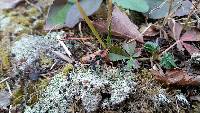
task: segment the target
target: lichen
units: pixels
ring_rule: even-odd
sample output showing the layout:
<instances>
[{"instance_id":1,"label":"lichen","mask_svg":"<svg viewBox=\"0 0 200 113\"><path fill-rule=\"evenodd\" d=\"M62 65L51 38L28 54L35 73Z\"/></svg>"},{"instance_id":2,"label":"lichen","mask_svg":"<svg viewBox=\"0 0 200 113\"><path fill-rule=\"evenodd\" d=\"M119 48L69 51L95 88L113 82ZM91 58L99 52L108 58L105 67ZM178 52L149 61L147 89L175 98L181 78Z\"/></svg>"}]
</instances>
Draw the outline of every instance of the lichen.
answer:
<instances>
[{"instance_id":1,"label":"lichen","mask_svg":"<svg viewBox=\"0 0 200 113\"><path fill-rule=\"evenodd\" d=\"M63 34L63 32L53 32L45 36L34 36L30 35L22 37L21 38L20 40L15 42L11 48L11 53L15 55L14 60L18 63L15 65L20 67L17 67L21 70L23 70L28 66L32 64L35 60L38 60L41 54L41 53L45 53L47 57L51 58L52 57L53 57L52 51L57 50L59 48L60 51L63 49L58 47L60 46L58 45L56 37L58 35L62 36ZM23 61L25 62L20 62Z\"/></svg>"},{"instance_id":2,"label":"lichen","mask_svg":"<svg viewBox=\"0 0 200 113\"><path fill-rule=\"evenodd\" d=\"M87 112L91 112L96 110L100 107L109 106L113 106L122 102L126 99L129 98L129 94L135 93L134 92L136 83L133 80L133 75L128 72L124 72L114 68L110 68L110 69L102 72L98 72L87 69L82 68L80 69L76 69L73 71L67 76L63 76L63 74L59 74L55 75L46 89L42 94L42 98L39 99L39 102L32 107L32 108L28 106L24 113L42 113L46 112L53 113L58 113L62 112L65 113L69 112L70 107L76 99L80 99L84 108Z\"/></svg>"}]
</instances>

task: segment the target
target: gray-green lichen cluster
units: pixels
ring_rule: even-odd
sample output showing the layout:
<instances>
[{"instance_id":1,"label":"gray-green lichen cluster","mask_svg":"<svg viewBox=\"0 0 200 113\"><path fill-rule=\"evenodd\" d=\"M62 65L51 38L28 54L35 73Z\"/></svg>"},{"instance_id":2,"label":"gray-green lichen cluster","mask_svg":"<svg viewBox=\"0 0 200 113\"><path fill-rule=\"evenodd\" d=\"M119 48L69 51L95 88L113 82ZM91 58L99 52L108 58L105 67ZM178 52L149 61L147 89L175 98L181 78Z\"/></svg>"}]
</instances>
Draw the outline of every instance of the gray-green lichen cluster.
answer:
<instances>
[{"instance_id":1,"label":"gray-green lichen cluster","mask_svg":"<svg viewBox=\"0 0 200 113\"><path fill-rule=\"evenodd\" d=\"M196 66L200 66L200 53L198 52L194 53L193 53L191 57L191 64L195 65Z\"/></svg>"},{"instance_id":2,"label":"gray-green lichen cluster","mask_svg":"<svg viewBox=\"0 0 200 113\"><path fill-rule=\"evenodd\" d=\"M22 70L27 66L32 64L35 60L37 60L42 53L50 57L52 56L52 51L59 50L59 51L63 49L59 48L59 45L56 38L58 35L61 36L63 35L63 32L52 32L45 36L36 36L28 35L23 37L22 36L20 40L15 42L12 47L11 49L11 53L15 55L14 59L17 64L18 68ZM23 61L25 62L22 62Z\"/></svg>"},{"instance_id":3,"label":"gray-green lichen cluster","mask_svg":"<svg viewBox=\"0 0 200 113\"><path fill-rule=\"evenodd\" d=\"M55 76L54 76L49 85L44 92L38 103L33 106L32 108L28 106L24 113L43 113L47 112L52 113L67 113L69 112L73 102L78 98L81 102L81 104L87 112L95 111L96 110L101 107L104 108L105 106L107 107L111 107L117 104L119 104L129 97L129 93L130 94L134 93L136 83L133 80L133 75L132 75L128 72L121 72L117 69L112 68L106 71L97 73L89 69L76 69L78 70L71 72L65 79L63 75L59 74Z\"/></svg>"}]
</instances>

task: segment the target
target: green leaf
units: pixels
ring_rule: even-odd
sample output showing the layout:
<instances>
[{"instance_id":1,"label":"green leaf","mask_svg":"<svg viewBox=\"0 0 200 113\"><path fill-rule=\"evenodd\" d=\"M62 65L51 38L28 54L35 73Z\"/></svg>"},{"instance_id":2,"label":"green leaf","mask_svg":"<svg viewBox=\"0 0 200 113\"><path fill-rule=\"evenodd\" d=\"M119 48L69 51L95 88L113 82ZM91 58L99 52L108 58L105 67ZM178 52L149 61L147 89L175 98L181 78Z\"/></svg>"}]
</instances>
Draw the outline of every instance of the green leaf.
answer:
<instances>
[{"instance_id":1,"label":"green leaf","mask_svg":"<svg viewBox=\"0 0 200 113\"><path fill-rule=\"evenodd\" d=\"M64 1L59 1L55 0L49 11L47 20L46 21L45 29L46 28L52 29L50 28L54 26L59 26L57 25L62 26L64 24L65 18L67 14L67 13L72 6L74 4L68 3L67 3Z\"/></svg>"},{"instance_id":2,"label":"green leaf","mask_svg":"<svg viewBox=\"0 0 200 113\"><path fill-rule=\"evenodd\" d=\"M144 45L144 49L150 53L152 54L157 53L159 52L160 48L158 44L153 42L146 42Z\"/></svg>"},{"instance_id":3,"label":"green leaf","mask_svg":"<svg viewBox=\"0 0 200 113\"><path fill-rule=\"evenodd\" d=\"M55 29L63 27L67 27L72 28L79 22L82 17L75 3L75 0L54 0L54 2L50 8L48 15L48 17L46 21L45 30L51 30L53 28ZM89 16L91 15L98 10L103 0L80 0L80 4L83 9L86 13L87 16ZM57 26L56 27L56 28L53 27Z\"/></svg>"},{"instance_id":4,"label":"green leaf","mask_svg":"<svg viewBox=\"0 0 200 113\"><path fill-rule=\"evenodd\" d=\"M113 3L117 3L117 5L121 6L123 8L132 10L145 13L146 12L149 10L149 7L146 1L147 0L113 0Z\"/></svg>"},{"instance_id":5,"label":"green leaf","mask_svg":"<svg viewBox=\"0 0 200 113\"><path fill-rule=\"evenodd\" d=\"M128 55L127 52L124 51L120 46L114 45L110 47L110 53L113 53L118 54L124 56L129 57L129 53Z\"/></svg>"},{"instance_id":6,"label":"green leaf","mask_svg":"<svg viewBox=\"0 0 200 113\"><path fill-rule=\"evenodd\" d=\"M123 43L123 45L122 45L124 50L131 56L133 56L135 53L136 42L131 42L133 43Z\"/></svg>"},{"instance_id":7,"label":"green leaf","mask_svg":"<svg viewBox=\"0 0 200 113\"><path fill-rule=\"evenodd\" d=\"M122 55L121 55L113 53L109 53L109 59L112 61L117 61L129 59L130 58Z\"/></svg>"},{"instance_id":8,"label":"green leaf","mask_svg":"<svg viewBox=\"0 0 200 113\"><path fill-rule=\"evenodd\" d=\"M171 4L170 3L168 0L146 0L147 4L148 2L149 8L148 14L149 18L155 19L159 19L165 17L169 14L169 9ZM189 10L192 7L190 2L188 0L187 5L183 3L185 3L185 1L184 0L182 1L178 0L174 0L172 4L171 10L170 14L172 12L176 12L176 10L179 9L178 12L179 10L179 13L176 15L185 15L189 13L188 11L188 6L189 8L190 6ZM187 11L184 11L184 12L180 10L180 9L187 10ZM180 14L180 11L181 11L182 14Z\"/></svg>"},{"instance_id":9,"label":"green leaf","mask_svg":"<svg viewBox=\"0 0 200 113\"><path fill-rule=\"evenodd\" d=\"M161 59L160 64L161 66L167 69L171 69L172 68L177 67L175 63L174 57L173 57L171 53L165 53Z\"/></svg>"},{"instance_id":10,"label":"green leaf","mask_svg":"<svg viewBox=\"0 0 200 113\"><path fill-rule=\"evenodd\" d=\"M133 69L138 69L139 67L138 61L135 59L132 58L130 59L125 63L127 63L126 68L128 69L135 68Z\"/></svg>"}]
</instances>

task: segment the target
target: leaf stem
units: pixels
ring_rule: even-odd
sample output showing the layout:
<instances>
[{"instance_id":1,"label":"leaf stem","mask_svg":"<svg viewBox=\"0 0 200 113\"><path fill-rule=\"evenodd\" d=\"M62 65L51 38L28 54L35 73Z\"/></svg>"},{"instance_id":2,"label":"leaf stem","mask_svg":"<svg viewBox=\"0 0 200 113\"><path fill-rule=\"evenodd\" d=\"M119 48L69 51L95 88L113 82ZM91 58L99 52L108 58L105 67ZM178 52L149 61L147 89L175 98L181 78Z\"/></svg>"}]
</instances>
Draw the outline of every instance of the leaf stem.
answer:
<instances>
[{"instance_id":1,"label":"leaf stem","mask_svg":"<svg viewBox=\"0 0 200 113\"><path fill-rule=\"evenodd\" d=\"M84 10L81 6L79 2L77 1L79 0L76 0L76 5L78 9L84 20L85 20L89 27L92 31L95 36L98 40L100 44L101 44L104 49L106 48L106 46L104 42L102 40L99 34L96 30L91 21L88 17Z\"/></svg>"}]
</instances>

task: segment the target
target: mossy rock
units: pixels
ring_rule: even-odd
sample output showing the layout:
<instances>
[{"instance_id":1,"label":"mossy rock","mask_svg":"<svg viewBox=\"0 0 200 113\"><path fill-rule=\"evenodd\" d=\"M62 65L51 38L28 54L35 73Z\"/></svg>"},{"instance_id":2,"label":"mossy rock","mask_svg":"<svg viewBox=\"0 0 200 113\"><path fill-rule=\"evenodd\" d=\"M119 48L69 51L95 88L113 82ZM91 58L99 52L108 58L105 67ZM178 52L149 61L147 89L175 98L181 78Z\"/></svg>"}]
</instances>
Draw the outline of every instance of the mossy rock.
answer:
<instances>
[{"instance_id":1,"label":"mossy rock","mask_svg":"<svg viewBox=\"0 0 200 113\"><path fill-rule=\"evenodd\" d=\"M10 66L10 63L9 52L5 50L2 48L0 48L0 73L2 73L9 70Z\"/></svg>"},{"instance_id":2,"label":"mossy rock","mask_svg":"<svg viewBox=\"0 0 200 113\"><path fill-rule=\"evenodd\" d=\"M45 89L49 82L49 80L47 79L43 79L41 80L40 80L36 82L30 82L28 85L26 91L27 89L27 93L25 95L24 89L25 91L25 87L21 87L19 88L13 93L11 101L12 105L15 106L19 105L24 101L22 100L26 98L27 99L27 103L26 104L30 105L30 106L36 103L38 100L40 96L42 91Z\"/></svg>"}]
</instances>

